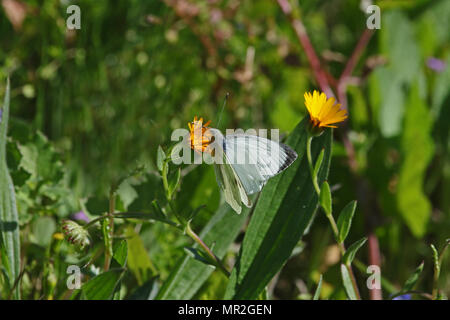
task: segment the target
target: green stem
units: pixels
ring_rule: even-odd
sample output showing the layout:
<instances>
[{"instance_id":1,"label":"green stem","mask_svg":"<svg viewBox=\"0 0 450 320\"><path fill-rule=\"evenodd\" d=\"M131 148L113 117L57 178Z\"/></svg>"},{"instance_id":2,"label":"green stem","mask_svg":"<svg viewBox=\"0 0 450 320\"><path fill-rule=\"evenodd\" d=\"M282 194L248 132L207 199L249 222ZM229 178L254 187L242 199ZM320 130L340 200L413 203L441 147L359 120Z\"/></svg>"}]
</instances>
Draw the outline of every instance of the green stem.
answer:
<instances>
[{"instance_id":1,"label":"green stem","mask_svg":"<svg viewBox=\"0 0 450 320\"><path fill-rule=\"evenodd\" d=\"M320 188L318 184L318 180L316 175L314 174L314 170L311 153L311 147L313 136L311 135L310 134L307 140L307 144L306 149L308 162L311 175L313 184L317 194L320 196Z\"/></svg>"},{"instance_id":2,"label":"green stem","mask_svg":"<svg viewBox=\"0 0 450 320\"><path fill-rule=\"evenodd\" d=\"M450 243L450 239L447 239L445 244L438 258L437 265L435 263L434 270L433 284L432 295L432 300L436 300L438 296L439 292L439 281L440 271L445 252Z\"/></svg>"},{"instance_id":3,"label":"green stem","mask_svg":"<svg viewBox=\"0 0 450 320\"><path fill-rule=\"evenodd\" d=\"M310 133L307 139L306 150L309 167L312 180L314 187L318 197L320 197L321 190L319 186L317 176L314 171L314 167L312 159L311 148L313 137ZM322 210L324 211L332 229L336 240L338 242L341 254L341 259L345 254L346 250L344 244L338 241L339 237L339 231L335 220L331 212L328 214L326 210ZM351 265L346 265L347 269L348 269L352 284L353 287L358 300L361 300L361 298L354 274L352 270Z\"/></svg>"},{"instance_id":4,"label":"green stem","mask_svg":"<svg viewBox=\"0 0 450 320\"><path fill-rule=\"evenodd\" d=\"M186 226L186 234L191 237L194 241L202 247L206 253L212 260L217 267L229 278L230 277L230 273L223 265L221 261L212 251L202 240L191 228L190 226L190 222L188 222Z\"/></svg>"},{"instance_id":5,"label":"green stem","mask_svg":"<svg viewBox=\"0 0 450 320\"><path fill-rule=\"evenodd\" d=\"M173 206L171 197L169 195L169 189L167 177L168 171L169 162L170 158L166 158L164 162L161 174L162 176L163 185L165 192L168 205L172 214L173 214L180 224L184 226L186 234L194 240L197 244L201 246L206 253L212 260L217 267L229 278L231 273L225 268L220 260L195 232L191 229L190 225L190 221L186 223L184 219L179 216ZM172 148L170 148L168 152L171 152Z\"/></svg>"},{"instance_id":6,"label":"green stem","mask_svg":"<svg viewBox=\"0 0 450 320\"><path fill-rule=\"evenodd\" d=\"M170 201L169 194L168 190L169 190L168 182L167 178L168 172L168 161L165 160L163 164L162 174L163 186L166 194L166 198Z\"/></svg>"},{"instance_id":7,"label":"green stem","mask_svg":"<svg viewBox=\"0 0 450 320\"><path fill-rule=\"evenodd\" d=\"M105 251L105 262L104 267L105 271L108 271L110 266L112 256L110 250L113 246L114 223L114 216L116 197L115 191L111 191L110 193L109 206L109 211L107 215L107 216L109 220L109 236L107 240L108 241L106 250Z\"/></svg>"},{"instance_id":8,"label":"green stem","mask_svg":"<svg viewBox=\"0 0 450 320\"><path fill-rule=\"evenodd\" d=\"M82 227L85 229L87 229L94 225L96 222L100 221L109 217L110 216L106 214L106 215L101 216L94 219L90 221L85 225Z\"/></svg>"}]
</instances>

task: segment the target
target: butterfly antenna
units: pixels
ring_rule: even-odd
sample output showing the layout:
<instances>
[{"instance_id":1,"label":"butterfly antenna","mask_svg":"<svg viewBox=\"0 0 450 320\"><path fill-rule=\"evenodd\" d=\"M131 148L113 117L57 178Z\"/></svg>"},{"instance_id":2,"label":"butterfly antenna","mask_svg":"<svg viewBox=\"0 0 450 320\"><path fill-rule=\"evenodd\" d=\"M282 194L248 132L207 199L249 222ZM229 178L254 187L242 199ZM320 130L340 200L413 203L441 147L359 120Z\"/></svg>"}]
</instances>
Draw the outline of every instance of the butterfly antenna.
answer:
<instances>
[{"instance_id":1,"label":"butterfly antenna","mask_svg":"<svg viewBox=\"0 0 450 320\"><path fill-rule=\"evenodd\" d=\"M217 128L220 129L220 127L219 127L222 116L223 111L228 99L229 95L228 91L225 96L223 104L221 110L219 114L219 118L217 122Z\"/></svg>"}]
</instances>

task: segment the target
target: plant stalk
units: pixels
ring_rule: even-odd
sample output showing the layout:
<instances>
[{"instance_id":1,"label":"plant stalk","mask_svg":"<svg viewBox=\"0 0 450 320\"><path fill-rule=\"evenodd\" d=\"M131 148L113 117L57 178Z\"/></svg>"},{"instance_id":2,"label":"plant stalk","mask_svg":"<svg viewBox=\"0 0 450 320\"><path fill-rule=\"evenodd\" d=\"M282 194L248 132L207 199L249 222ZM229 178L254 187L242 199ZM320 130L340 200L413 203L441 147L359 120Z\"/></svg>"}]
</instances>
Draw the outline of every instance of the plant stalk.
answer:
<instances>
[{"instance_id":1,"label":"plant stalk","mask_svg":"<svg viewBox=\"0 0 450 320\"><path fill-rule=\"evenodd\" d=\"M316 191L318 197L320 197L321 191L319 186L318 181L317 175L314 174L314 167L311 152L311 148L313 137L312 135L309 135L306 146L306 150L309 167L313 184ZM329 221L334 234L335 238L338 243L341 254L341 258L344 256L346 251L344 243L338 241L339 237L339 231L335 220L331 212L327 213L325 209L324 211L326 216ZM354 290L358 300L362 300L357 286L356 279L352 270L351 265L346 264L352 283Z\"/></svg>"},{"instance_id":2,"label":"plant stalk","mask_svg":"<svg viewBox=\"0 0 450 320\"><path fill-rule=\"evenodd\" d=\"M230 272L223 265L221 261L212 251L202 240L192 229L189 222L188 222L186 226L186 234L189 236L198 244L204 249L206 253L214 262L217 267L229 278L230 276Z\"/></svg>"}]
</instances>

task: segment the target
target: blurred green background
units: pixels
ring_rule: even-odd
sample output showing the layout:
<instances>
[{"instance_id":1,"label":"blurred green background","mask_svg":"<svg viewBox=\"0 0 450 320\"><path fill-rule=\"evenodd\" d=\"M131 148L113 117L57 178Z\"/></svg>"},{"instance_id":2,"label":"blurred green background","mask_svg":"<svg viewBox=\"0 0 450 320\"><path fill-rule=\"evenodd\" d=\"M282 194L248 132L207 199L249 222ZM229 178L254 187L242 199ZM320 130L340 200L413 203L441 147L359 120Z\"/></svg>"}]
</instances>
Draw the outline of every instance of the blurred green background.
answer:
<instances>
[{"instance_id":1,"label":"blurred green background","mask_svg":"<svg viewBox=\"0 0 450 320\"><path fill-rule=\"evenodd\" d=\"M64 242L58 259L54 254L55 239L50 236L58 230L59 220L83 209L93 215L103 213L110 184L138 164L146 165L146 176L134 180L121 190L123 208L143 209L162 193L155 167L157 145L169 145L172 130L183 127L196 115L212 120L213 128L217 123L222 103L227 91L230 97L222 115L221 128L279 128L285 136L305 115L303 93L318 88L303 50L288 20L276 2L270 0L248 1L227 0L193 1L182 0L154 1L36 1L1 0L0 13L0 91L3 95L7 75L11 80L12 88L8 162L16 188L21 223L24 263L28 261L23 287L27 298L65 298L65 265L79 259ZM440 249L450 234L450 142L449 138L450 100L450 2L445 0L389 1L372 1L381 8L381 29L376 31L357 66L347 92L349 115L349 137L355 148L358 175L368 181L374 206L369 213L359 208L350 236L352 242L366 235L368 220L379 240L383 276L400 286L421 261L425 261L424 275L419 285L422 291L431 291L433 272L431 242ZM295 2L315 49L330 75L339 77L360 36L366 28L366 16L357 0L305 1ZM324 295L329 298L346 297L339 285L339 266L327 220L319 214L303 243L305 247L292 257L273 284L273 297L283 299L300 297L315 287L320 273L325 273ZM219 206L220 194L211 167L186 168L176 202L187 210L206 203L208 209L195 222L200 227ZM186 241L165 226L155 224L143 227L140 237L148 253L152 271L164 281L181 255ZM346 152L337 128L329 180L334 192L335 205L339 210L358 193L355 175L350 172ZM81 30L66 29L67 6L77 4L81 9ZM224 287L224 279L215 274L197 296L205 298L218 297L215 288ZM443 263L440 285L450 295L449 254ZM144 281L135 275L137 279L129 279L131 292L132 283ZM231 262L237 249L232 247L229 256ZM367 251L360 258L367 263Z\"/></svg>"}]
</instances>

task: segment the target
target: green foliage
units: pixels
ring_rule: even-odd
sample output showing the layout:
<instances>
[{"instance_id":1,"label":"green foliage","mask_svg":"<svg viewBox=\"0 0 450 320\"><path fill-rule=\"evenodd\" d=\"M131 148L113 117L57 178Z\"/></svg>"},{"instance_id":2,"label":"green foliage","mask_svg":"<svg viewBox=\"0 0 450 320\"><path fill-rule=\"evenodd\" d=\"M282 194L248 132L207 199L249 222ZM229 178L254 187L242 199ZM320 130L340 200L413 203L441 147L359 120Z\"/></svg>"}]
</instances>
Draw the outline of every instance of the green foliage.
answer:
<instances>
[{"instance_id":1,"label":"green foliage","mask_svg":"<svg viewBox=\"0 0 450 320\"><path fill-rule=\"evenodd\" d=\"M433 148L433 142L430 135L432 126L432 121L425 103L420 96L419 89L416 84L412 89L410 95L409 104L410 108L406 116L404 132L402 136L402 146L404 157L400 170L399 175L397 198L399 209L403 218L413 234L418 237L422 237L425 233L431 212L431 205L423 190L423 182L426 169L432 156Z\"/></svg>"},{"instance_id":2,"label":"green foliage","mask_svg":"<svg viewBox=\"0 0 450 320\"><path fill-rule=\"evenodd\" d=\"M345 265L351 265L352 261L353 261L358 250L364 245L367 240L367 238L363 238L354 243L347 249L345 254L342 259Z\"/></svg>"},{"instance_id":3,"label":"green foliage","mask_svg":"<svg viewBox=\"0 0 450 320\"><path fill-rule=\"evenodd\" d=\"M422 262L417 268L407 281L405 283L401 291L408 292L413 289L417 282L422 271L424 266L424 262Z\"/></svg>"},{"instance_id":4,"label":"green foliage","mask_svg":"<svg viewBox=\"0 0 450 320\"><path fill-rule=\"evenodd\" d=\"M118 264L122 267L125 267L126 265L128 253L128 248L127 241L125 240L121 240L120 242L116 242L115 246L113 250L114 252L113 257Z\"/></svg>"},{"instance_id":5,"label":"green foliage","mask_svg":"<svg viewBox=\"0 0 450 320\"><path fill-rule=\"evenodd\" d=\"M401 295L405 293L411 292L414 288L419 279L424 267L424 262L422 262L416 269L413 273L407 280L399 292L393 295L393 297Z\"/></svg>"},{"instance_id":6,"label":"green foliage","mask_svg":"<svg viewBox=\"0 0 450 320\"><path fill-rule=\"evenodd\" d=\"M120 269L112 269L93 278L89 281L84 284L81 289L81 294L84 299L91 300L105 300L112 299L114 292L118 283L124 272L124 270Z\"/></svg>"},{"instance_id":7,"label":"green foliage","mask_svg":"<svg viewBox=\"0 0 450 320\"><path fill-rule=\"evenodd\" d=\"M313 300L319 300L320 296L320 294L322 287L323 276L321 274L320 276L319 282L318 284L315 292L313 298Z\"/></svg>"},{"instance_id":8,"label":"green foliage","mask_svg":"<svg viewBox=\"0 0 450 320\"><path fill-rule=\"evenodd\" d=\"M128 248L128 259L127 263L128 267L135 277L139 285L143 285L146 281L150 279L153 274L155 270L153 265L140 237L139 237L131 227L128 227L126 231L127 240Z\"/></svg>"},{"instance_id":9,"label":"green foliage","mask_svg":"<svg viewBox=\"0 0 450 320\"><path fill-rule=\"evenodd\" d=\"M6 161L6 146L7 132L10 108L10 84L8 78L6 89L4 96L4 101L1 108L0 129L0 230L1 236L0 249L3 275L7 278L4 281L8 289L6 292L13 291L13 295L15 299L20 299L20 281L19 277L20 269L20 247L19 224L19 219L17 210L15 192L13 182L9 173Z\"/></svg>"},{"instance_id":10,"label":"green foliage","mask_svg":"<svg viewBox=\"0 0 450 320\"><path fill-rule=\"evenodd\" d=\"M328 182L324 181L320 190L320 194L319 201L321 206L325 211L327 215L331 215L332 213L332 200L330 188Z\"/></svg>"},{"instance_id":11,"label":"green foliage","mask_svg":"<svg viewBox=\"0 0 450 320\"><path fill-rule=\"evenodd\" d=\"M338 239L340 243L343 243L347 236L350 230L351 225L356 208L357 203L356 201L352 201L346 205L342 210L339 216L337 221L337 225L339 233L339 239Z\"/></svg>"},{"instance_id":12,"label":"green foliage","mask_svg":"<svg viewBox=\"0 0 450 320\"><path fill-rule=\"evenodd\" d=\"M348 266L344 264L340 264L341 275L345 291L349 300L357 300L357 297L354 289L352 284L352 280L350 274L348 270Z\"/></svg>"},{"instance_id":13,"label":"green foliage","mask_svg":"<svg viewBox=\"0 0 450 320\"><path fill-rule=\"evenodd\" d=\"M196 260L191 255L187 254L178 261L176 266L158 293L157 299L191 299L205 282L213 271L213 268ZM199 235L208 245L214 245L213 249L216 255L222 259L225 255L229 246L235 239L247 218L250 210L244 209L239 216L226 204L223 204L211 218ZM199 246L195 245L196 249Z\"/></svg>"}]
</instances>

